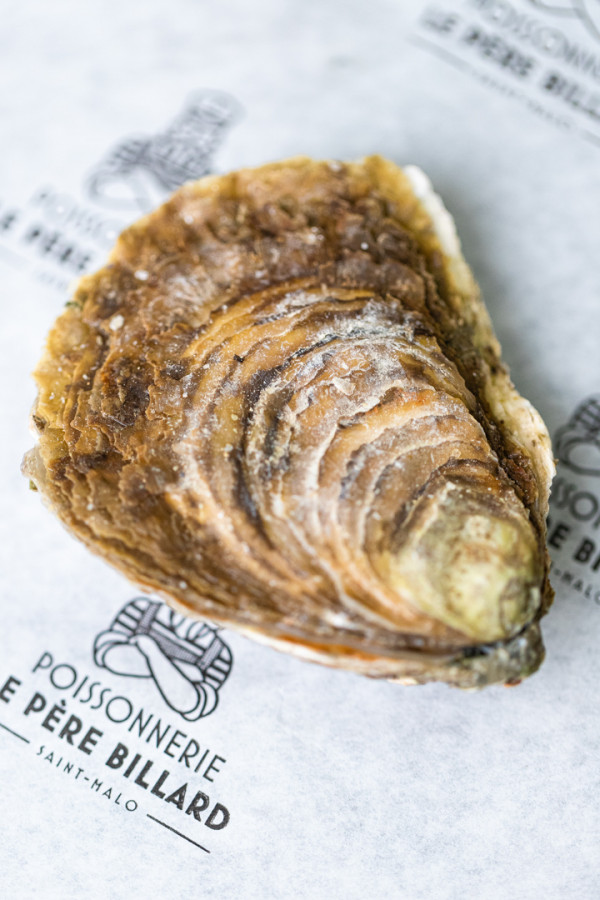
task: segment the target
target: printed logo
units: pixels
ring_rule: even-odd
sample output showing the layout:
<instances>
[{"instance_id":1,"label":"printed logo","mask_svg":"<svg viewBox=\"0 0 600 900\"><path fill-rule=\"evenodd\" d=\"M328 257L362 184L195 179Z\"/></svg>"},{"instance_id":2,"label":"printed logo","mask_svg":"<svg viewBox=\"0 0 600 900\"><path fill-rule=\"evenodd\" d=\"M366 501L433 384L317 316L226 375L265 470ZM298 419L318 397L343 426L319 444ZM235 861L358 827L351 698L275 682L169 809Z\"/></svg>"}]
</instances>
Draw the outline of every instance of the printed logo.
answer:
<instances>
[{"instance_id":1,"label":"printed logo","mask_svg":"<svg viewBox=\"0 0 600 900\"><path fill-rule=\"evenodd\" d=\"M532 5L547 12L554 13L561 16L575 17L579 19L593 36L600 40L600 0L570 0L570 2L546 2L546 0L528 0Z\"/></svg>"},{"instance_id":2,"label":"printed logo","mask_svg":"<svg viewBox=\"0 0 600 900\"><path fill-rule=\"evenodd\" d=\"M444 4L427 6L420 16L411 40L424 50L489 88L523 105L542 120L575 135L596 147L600 146L600 56L596 42L600 40L600 0L465 0L444 0Z\"/></svg>"},{"instance_id":3,"label":"printed logo","mask_svg":"<svg viewBox=\"0 0 600 900\"><path fill-rule=\"evenodd\" d=\"M580 474L600 477L600 393L589 397L578 406L566 425L558 430L555 437L555 451L560 461L574 471Z\"/></svg>"},{"instance_id":4,"label":"printed logo","mask_svg":"<svg viewBox=\"0 0 600 900\"><path fill-rule=\"evenodd\" d=\"M94 168L86 181L86 190L91 200L106 207L123 210L136 209L146 211L152 208L166 192L171 192L186 181L200 178L210 171L213 153L222 142L227 130L239 117L242 108L232 98L222 92L204 91L193 95L180 114L162 131L152 136L131 137L119 142Z\"/></svg>"},{"instance_id":5,"label":"printed logo","mask_svg":"<svg viewBox=\"0 0 600 900\"><path fill-rule=\"evenodd\" d=\"M589 396L578 405L565 425L559 428L555 435L554 449L559 461L559 471L553 482L550 501L551 515L548 520L548 544L552 558L553 583L564 585L600 606L600 499L594 479L600 477L600 393Z\"/></svg>"},{"instance_id":6,"label":"printed logo","mask_svg":"<svg viewBox=\"0 0 600 900\"><path fill-rule=\"evenodd\" d=\"M180 112L166 127L155 134L126 138L113 147L91 170L83 180L84 200L49 184L39 187L25 204L14 204L0 195L0 261L26 272L65 295L70 289L71 280L102 265L118 234L142 212L147 212L166 199L171 192L187 180L196 179L212 172L214 155L231 126L241 117L242 108L236 100L223 92L204 90L191 95Z\"/></svg>"},{"instance_id":7,"label":"printed logo","mask_svg":"<svg viewBox=\"0 0 600 900\"><path fill-rule=\"evenodd\" d=\"M195 721L214 712L218 703L219 691L227 679L232 667L232 653L225 641L219 636L217 627L206 623L190 620L168 608L164 603L141 597L128 602L118 613L107 631L101 632L96 638L93 651L96 664L118 675L139 678L151 678L169 707L188 721Z\"/></svg>"},{"instance_id":8,"label":"printed logo","mask_svg":"<svg viewBox=\"0 0 600 900\"><path fill-rule=\"evenodd\" d=\"M220 690L231 670L233 655L214 625L191 621L169 610L166 605L146 597L136 597L121 608L108 629L96 635L93 654L97 665L119 676L148 679L179 718L175 721L165 720L164 710L155 710L132 691L130 697L112 677L105 678L47 649L40 649L29 665L20 655L13 671L0 671L0 743L8 736L14 749L49 766L61 778L78 783L82 792L110 803L122 813L141 813L153 828L161 828L166 841L176 836L206 853L212 852L205 838L226 828L230 820L229 804L222 802L217 782L229 756L208 745L206 732L195 723L215 710Z\"/></svg>"}]
</instances>

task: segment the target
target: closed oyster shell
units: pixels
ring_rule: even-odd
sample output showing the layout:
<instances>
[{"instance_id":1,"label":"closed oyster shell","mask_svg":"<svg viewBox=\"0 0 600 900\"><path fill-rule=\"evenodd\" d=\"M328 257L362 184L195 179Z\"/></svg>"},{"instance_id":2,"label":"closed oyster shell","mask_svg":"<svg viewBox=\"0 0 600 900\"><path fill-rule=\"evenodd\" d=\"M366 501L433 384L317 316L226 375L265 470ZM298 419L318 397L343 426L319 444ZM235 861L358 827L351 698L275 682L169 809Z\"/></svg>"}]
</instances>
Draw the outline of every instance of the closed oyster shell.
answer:
<instances>
[{"instance_id":1,"label":"closed oyster shell","mask_svg":"<svg viewBox=\"0 0 600 900\"><path fill-rule=\"evenodd\" d=\"M536 669L544 656L538 623L551 601L544 527L553 463L548 434L537 412L514 390L471 272L463 260L452 220L420 169L400 168L377 156L348 164L296 159L186 184L166 204L122 233L106 267L83 280L53 329L35 376L40 390L32 417L40 439L23 468L70 531L132 579L187 614L205 617L308 660L407 683L440 680L463 687L518 681Z\"/></svg>"}]
</instances>

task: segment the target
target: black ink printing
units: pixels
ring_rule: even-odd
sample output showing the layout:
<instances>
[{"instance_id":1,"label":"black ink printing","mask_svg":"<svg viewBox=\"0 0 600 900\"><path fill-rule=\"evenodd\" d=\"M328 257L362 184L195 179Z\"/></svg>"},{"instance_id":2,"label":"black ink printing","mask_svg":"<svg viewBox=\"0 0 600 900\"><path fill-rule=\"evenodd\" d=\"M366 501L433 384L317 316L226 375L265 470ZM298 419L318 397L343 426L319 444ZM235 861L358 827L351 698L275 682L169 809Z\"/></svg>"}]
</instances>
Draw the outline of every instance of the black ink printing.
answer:
<instances>
[{"instance_id":1,"label":"black ink printing","mask_svg":"<svg viewBox=\"0 0 600 900\"><path fill-rule=\"evenodd\" d=\"M554 444L556 453L562 463L574 471L580 474L600 477L600 394L594 394L585 399L576 409L566 425L557 431ZM596 503L596 510L600 511L600 504Z\"/></svg>"},{"instance_id":2,"label":"black ink printing","mask_svg":"<svg viewBox=\"0 0 600 900\"><path fill-rule=\"evenodd\" d=\"M94 658L97 665L119 675L138 678L152 678L168 706L189 721L195 721L214 712L217 707L220 690L230 674L233 657L228 646L218 633L217 627L201 622L192 621L168 608L165 604L142 597L131 601L120 610L108 630L98 635L94 644Z\"/></svg>"},{"instance_id":3,"label":"black ink printing","mask_svg":"<svg viewBox=\"0 0 600 900\"><path fill-rule=\"evenodd\" d=\"M95 203L116 209L147 211L155 205L157 193L171 192L186 181L198 179L209 172L213 154L223 140L226 131L239 117L241 109L236 101L225 93L213 91L201 91L191 97L180 114L162 131L154 135L128 138L119 143L94 167L87 180L86 186L88 194Z\"/></svg>"}]
</instances>

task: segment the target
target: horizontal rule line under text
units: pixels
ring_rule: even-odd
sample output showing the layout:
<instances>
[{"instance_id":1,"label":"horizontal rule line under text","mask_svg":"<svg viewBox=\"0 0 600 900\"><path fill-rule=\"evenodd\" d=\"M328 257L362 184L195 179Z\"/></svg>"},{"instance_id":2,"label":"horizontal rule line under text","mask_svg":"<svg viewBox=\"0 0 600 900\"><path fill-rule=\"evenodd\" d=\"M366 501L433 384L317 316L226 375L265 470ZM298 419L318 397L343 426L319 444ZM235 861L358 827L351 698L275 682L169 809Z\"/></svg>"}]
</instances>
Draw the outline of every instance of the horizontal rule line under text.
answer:
<instances>
[{"instance_id":1,"label":"horizontal rule line under text","mask_svg":"<svg viewBox=\"0 0 600 900\"><path fill-rule=\"evenodd\" d=\"M180 832L171 826L165 823L151 815L147 813L147 817L161 825L179 836L203 850L204 852L211 853L208 849L198 843L186 835Z\"/></svg>"},{"instance_id":2,"label":"horizontal rule line under text","mask_svg":"<svg viewBox=\"0 0 600 900\"><path fill-rule=\"evenodd\" d=\"M4 729L19 739L23 741L28 744L31 743L29 739L23 736L0 722L0 728Z\"/></svg>"}]
</instances>

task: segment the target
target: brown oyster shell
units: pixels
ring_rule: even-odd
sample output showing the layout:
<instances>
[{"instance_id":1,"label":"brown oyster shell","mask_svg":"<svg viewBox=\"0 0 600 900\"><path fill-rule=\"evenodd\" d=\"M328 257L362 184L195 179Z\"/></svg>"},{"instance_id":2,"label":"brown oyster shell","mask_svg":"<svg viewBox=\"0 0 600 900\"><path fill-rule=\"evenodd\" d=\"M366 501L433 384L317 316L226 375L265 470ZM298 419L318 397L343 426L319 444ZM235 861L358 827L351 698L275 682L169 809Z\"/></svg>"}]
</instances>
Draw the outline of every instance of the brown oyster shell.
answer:
<instances>
[{"instance_id":1,"label":"brown oyster shell","mask_svg":"<svg viewBox=\"0 0 600 900\"><path fill-rule=\"evenodd\" d=\"M513 388L473 278L462 258L451 219L421 171L371 157L349 165L300 158L191 183L121 235L106 267L83 280L55 325L36 373L39 394L33 416L39 443L27 456L23 468L70 531L126 575L187 614L205 617L306 659L408 683L442 680L465 688L519 680L536 669L544 654L537 622L551 602L544 525L553 466L548 434L538 414Z\"/></svg>"}]
</instances>

